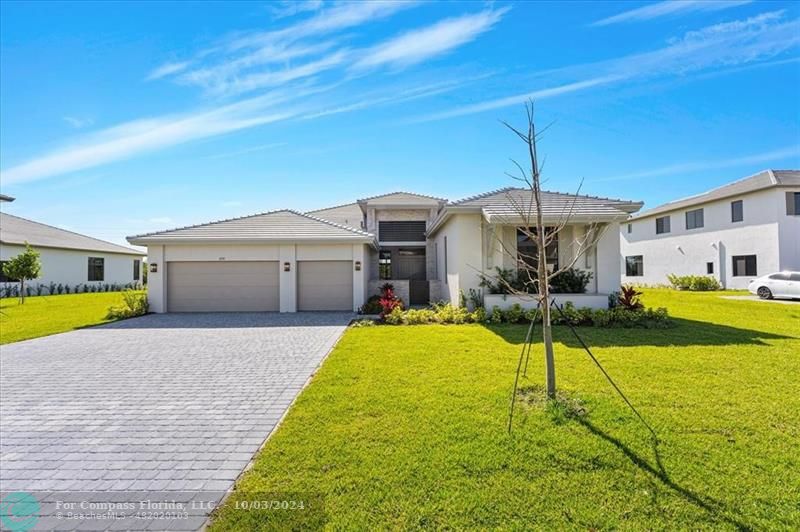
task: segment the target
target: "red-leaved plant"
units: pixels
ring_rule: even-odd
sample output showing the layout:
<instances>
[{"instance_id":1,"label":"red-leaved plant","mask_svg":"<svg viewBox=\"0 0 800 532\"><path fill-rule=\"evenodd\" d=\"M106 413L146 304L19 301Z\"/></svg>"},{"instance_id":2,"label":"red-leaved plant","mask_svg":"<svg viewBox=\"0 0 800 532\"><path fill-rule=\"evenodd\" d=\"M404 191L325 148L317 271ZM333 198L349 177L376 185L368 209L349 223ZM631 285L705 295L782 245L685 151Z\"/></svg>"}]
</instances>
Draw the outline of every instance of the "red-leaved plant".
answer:
<instances>
[{"instance_id":1,"label":"red-leaved plant","mask_svg":"<svg viewBox=\"0 0 800 532\"><path fill-rule=\"evenodd\" d=\"M382 309L381 317L391 313L396 308L402 308L402 302L395 294L393 284L387 283L381 286L381 296L379 303Z\"/></svg>"},{"instance_id":2,"label":"red-leaved plant","mask_svg":"<svg viewBox=\"0 0 800 532\"><path fill-rule=\"evenodd\" d=\"M633 286L627 285L629 286L623 285L620 290L620 294L618 300L620 306L627 310L638 310L644 307L640 300L642 293Z\"/></svg>"}]
</instances>

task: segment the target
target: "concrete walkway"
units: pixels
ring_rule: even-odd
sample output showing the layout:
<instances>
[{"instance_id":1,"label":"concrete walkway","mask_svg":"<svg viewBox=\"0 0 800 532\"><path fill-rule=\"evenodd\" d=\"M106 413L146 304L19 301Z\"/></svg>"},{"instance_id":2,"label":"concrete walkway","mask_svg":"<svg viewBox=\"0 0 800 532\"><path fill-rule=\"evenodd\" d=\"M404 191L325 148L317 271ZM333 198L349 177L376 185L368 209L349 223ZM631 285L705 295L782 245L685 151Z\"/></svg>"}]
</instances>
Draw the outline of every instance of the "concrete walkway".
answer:
<instances>
[{"instance_id":1,"label":"concrete walkway","mask_svg":"<svg viewBox=\"0 0 800 532\"><path fill-rule=\"evenodd\" d=\"M7 345L0 348L0 492L30 492L40 508L35 529L86 530L124 529L195 530L201 527L211 509L224 496L343 332L352 315L339 313L272 314L268 313L150 315L112 324ZM136 507L108 516L68 520L69 501L134 501ZM185 504L186 512L155 512L151 509L177 507L145 502L163 500ZM89 513L84 502L73 507L73 513ZM142 513L141 500L149 510Z\"/></svg>"}]
</instances>

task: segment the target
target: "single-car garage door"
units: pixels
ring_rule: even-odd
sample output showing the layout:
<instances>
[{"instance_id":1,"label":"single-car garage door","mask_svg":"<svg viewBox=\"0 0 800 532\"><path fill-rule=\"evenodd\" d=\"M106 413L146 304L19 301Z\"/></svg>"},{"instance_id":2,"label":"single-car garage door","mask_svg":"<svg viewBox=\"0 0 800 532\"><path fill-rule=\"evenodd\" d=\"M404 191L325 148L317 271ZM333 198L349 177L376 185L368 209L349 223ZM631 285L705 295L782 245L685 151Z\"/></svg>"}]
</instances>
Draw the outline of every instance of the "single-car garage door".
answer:
<instances>
[{"instance_id":1,"label":"single-car garage door","mask_svg":"<svg viewBox=\"0 0 800 532\"><path fill-rule=\"evenodd\" d=\"M297 265L298 293L298 311L353 311L353 265L351 261L299 261Z\"/></svg>"},{"instance_id":2,"label":"single-car garage door","mask_svg":"<svg viewBox=\"0 0 800 532\"><path fill-rule=\"evenodd\" d=\"M169 312L222 312L245 311L279 311L279 274L277 261L220 262L168 262L167 285L167 303Z\"/></svg>"}]
</instances>

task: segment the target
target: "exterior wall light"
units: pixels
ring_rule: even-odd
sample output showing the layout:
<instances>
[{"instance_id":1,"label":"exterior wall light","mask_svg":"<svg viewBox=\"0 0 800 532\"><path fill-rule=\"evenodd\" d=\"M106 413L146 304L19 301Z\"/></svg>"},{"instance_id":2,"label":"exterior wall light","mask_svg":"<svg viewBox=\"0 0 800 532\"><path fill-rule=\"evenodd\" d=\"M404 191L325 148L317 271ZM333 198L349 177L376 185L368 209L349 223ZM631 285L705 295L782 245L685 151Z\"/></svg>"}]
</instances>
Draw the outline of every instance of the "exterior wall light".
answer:
<instances>
[{"instance_id":1,"label":"exterior wall light","mask_svg":"<svg viewBox=\"0 0 800 532\"><path fill-rule=\"evenodd\" d=\"M355 261L355 271L361 271L361 261Z\"/></svg>"},{"instance_id":2,"label":"exterior wall light","mask_svg":"<svg viewBox=\"0 0 800 532\"><path fill-rule=\"evenodd\" d=\"M149 269L150 272L153 273L157 273L158 271L158 264L156 263L151 263Z\"/></svg>"},{"instance_id":3,"label":"exterior wall light","mask_svg":"<svg viewBox=\"0 0 800 532\"><path fill-rule=\"evenodd\" d=\"M291 271L291 266L290 262L284 262L283 268L284 272L288 272Z\"/></svg>"}]
</instances>

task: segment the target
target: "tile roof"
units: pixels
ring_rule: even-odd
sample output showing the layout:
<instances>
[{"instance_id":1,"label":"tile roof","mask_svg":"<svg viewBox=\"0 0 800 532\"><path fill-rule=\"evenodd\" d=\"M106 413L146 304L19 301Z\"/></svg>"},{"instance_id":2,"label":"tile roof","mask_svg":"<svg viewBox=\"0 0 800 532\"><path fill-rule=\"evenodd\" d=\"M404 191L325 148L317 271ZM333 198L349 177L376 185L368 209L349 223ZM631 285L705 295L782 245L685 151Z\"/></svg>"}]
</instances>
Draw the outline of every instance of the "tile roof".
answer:
<instances>
[{"instance_id":1,"label":"tile roof","mask_svg":"<svg viewBox=\"0 0 800 532\"><path fill-rule=\"evenodd\" d=\"M5 213L0 213L0 242L7 244L23 244L27 242L34 247L44 247L126 254L144 256L143 252L80 234Z\"/></svg>"},{"instance_id":2,"label":"tile roof","mask_svg":"<svg viewBox=\"0 0 800 532\"><path fill-rule=\"evenodd\" d=\"M689 207L717 200L779 186L800 186L800 170L765 170L756 174L713 189L703 193L669 202L637 214L634 218L642 218Z\"/></svg>"},{"instance_id":3,"label":"tile roof","mask_svg":"<svg viewBox=\"0 0 800 532\"><path fill-rule=\"evenodd\" d=\"M443 198L439 198L431 196L408 192L399 191L363 198L358 200L358 204L370 202L377 200L382 200L378 203L385 204L395 203L399 204L412 203L419 203L421 199L428 203L435 204L448 202Z\"/></svg>"},{"instance_id":4,"label":"tile roof","mask_svg":"<svg viewBox=\"0 0 800 532\"><path fill-rule=\"evenodd\" d=\"M571 210L574 214L583 216L602 215L618 215L634 212L641 208L642 203L624 200L546 191L541 192L543 212L545 216L559 216ZM532 202L532 191L527 188L519 188L509 187L462 199L449 205L456 207L479 207L488 215L517 215L520 208L527 208Z\"/></svg>"},{"instance_id":5,"label":"tile roof","mask_svg":"<svg viewBox=\"0 0 800 532\"><path fill-rule=\"evenodd\" d=\"M373 235L361 230L291 210L279 210L236 218L128 237L130 243L145 245L152 242L187 241L200 241L204 242L215 241L295 241L299 240L368 241L374 240Z\"/></svg>"},{"instance_id":6,"label":"tile roof","mask_svg":"<svg viewBox=\"0 0 800 532\"><path fill-rule=\"evenodd\" d=\"M7 202L12 202L16 199L13 197L2 194L0 194L0 201Z\"/></svg>"}]
</instances>

